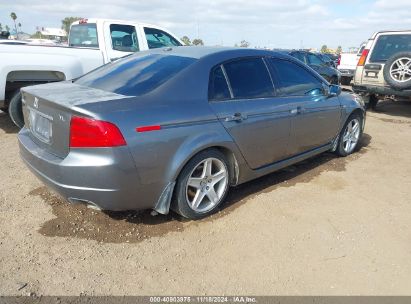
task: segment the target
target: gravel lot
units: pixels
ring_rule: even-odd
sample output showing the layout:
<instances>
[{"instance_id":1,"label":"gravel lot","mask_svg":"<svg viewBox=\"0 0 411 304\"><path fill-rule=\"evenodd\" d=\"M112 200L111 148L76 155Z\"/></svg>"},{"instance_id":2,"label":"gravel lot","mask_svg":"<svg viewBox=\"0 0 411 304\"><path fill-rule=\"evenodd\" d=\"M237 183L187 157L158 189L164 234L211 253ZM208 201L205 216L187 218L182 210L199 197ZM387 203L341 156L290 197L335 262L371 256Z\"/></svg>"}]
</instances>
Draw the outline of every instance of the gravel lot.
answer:
<instances>
[{"instance_id":1,"label":"gravel lot","mask_svg":"<svg viewBox=\"0 0 411 304\"><path fill-rule=\"evenodd\" d=\"M378 112L369 112L361 150L346 158L337 158L330 154L325 154L287 169L233 189L225 209L211 218L196 222L184 221L173 215L151 217L149 212L104 214L81 206L69 205L50 192L33 176L19 159L16 132L7 115L0 113L0 149L3 160L0 164L0 295L108 295L219 295L223 294L262 295L337 295L341 294L410 295L411 288L411 104L386 101L379 106Z\"/></svg>"}]
</instances>

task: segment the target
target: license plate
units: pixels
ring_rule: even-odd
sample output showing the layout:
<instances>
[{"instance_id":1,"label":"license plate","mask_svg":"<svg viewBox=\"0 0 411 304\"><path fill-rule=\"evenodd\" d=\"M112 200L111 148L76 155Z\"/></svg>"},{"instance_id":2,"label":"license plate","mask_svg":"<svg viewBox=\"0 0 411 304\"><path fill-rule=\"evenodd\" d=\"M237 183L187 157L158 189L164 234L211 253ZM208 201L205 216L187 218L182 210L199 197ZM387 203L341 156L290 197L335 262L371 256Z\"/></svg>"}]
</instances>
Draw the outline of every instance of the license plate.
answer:
<instances>
[{"instance_id":1,"label":"license plate","mask_svg":"<svg viewBox=\"0 0 411 304\"><path fill-rule=\"evenodd\" d=\"M52 136L52 117L51 117L36 110L29 108L29 126L32 133L35 136L42 141L49 144Z\"/></svg>"}]
</instances>

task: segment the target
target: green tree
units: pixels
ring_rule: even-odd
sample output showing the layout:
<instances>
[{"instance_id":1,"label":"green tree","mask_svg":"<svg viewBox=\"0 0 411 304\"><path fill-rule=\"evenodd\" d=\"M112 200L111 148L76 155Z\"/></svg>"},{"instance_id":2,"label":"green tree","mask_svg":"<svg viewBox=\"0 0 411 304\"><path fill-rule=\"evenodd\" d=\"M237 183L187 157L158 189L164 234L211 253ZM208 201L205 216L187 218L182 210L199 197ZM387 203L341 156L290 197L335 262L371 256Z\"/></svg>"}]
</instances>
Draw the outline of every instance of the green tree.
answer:
<instances>
[{"instance_id":1,"label":"green tree","mask_svg":"<svg viewBox=\"0 0 411 304\"><path fill-rule=\"evenodd\" d=\"M203 40L199 38L197 38L193 40L192 43L194 45L199 46L203 46L204 44Z\"/></svg>"},{"instance_id":2,"label":"green tree","mask_svg":"<svg viewBox=\"0 0 411 304\"><path fill-rule=\"evenodd\" d=\"M183 36L181 39L185 45L191 45L191 41L189 37L187 36Z\"/></svg>"},{"instance_id":3,"label":"green tree","mask_svg":"<svg viewBox=\"0 0 411 304\"><path fill-rule=\"evenodd\" d=\"M3 29L2 24L0 22L0 33Z\"/></svg>"},{"instance_id":4,"label":"green tree","mask_svg":"<svg viewBox=\"0 0 411 304\"><path fill-rule=\"evenodd\" d=\"M323 45L321 48L321 53L327 53L328 48L327 45Z\"/></svg>"},{"instance_id":5,"label":"green tree","mask_svg":"<svg viewBox=\"0 0 411 304\"><path fill-rule=\"evenodd\" d=\"M240 47L247 48L251 45L250 44L248 41L242 40L240 43Z\"/></svg>"},{"instance_id":6,"label":"green tree","mask_svg":"<svg viewBox=\"0 0 411 304\"><path fill-rule=\"evenodd\" d=\"M10 15L10 16L12 19L14 23L14 26L16 34L16 38L18 39L18 34L16 22L17 16L13 11Z\"/></svg>"},{"instance_id":7,"label":"green tree","mask_svg":"<svg viewBox=\"0 0 411 304\"><path fill-rule=\"evenodd\" d=\"M342 53L342 47L340 46L338 46L336 52L338 54Z\"/></svg>"},{"instance_id":8,"label":"green tree","mask_svg":"<svg viewBox=\"0 0 411 304\"><path fill-rule=\"evenodd\" d=\"M68 34L70 29L71 24L76 21L83 19L82 17L65 17L62 21L61 20L62 24L61 28Z\"/></svg>"},{"instance_id":9,"label":"green tree","mask_svg":"<svg viewBox=\"0 0 411 304\"><path fill-rule=\"evenodd\" d=\"M5 31L10 32L10 29L8 25L5 26Z\"/></svg>"}]
</instances>

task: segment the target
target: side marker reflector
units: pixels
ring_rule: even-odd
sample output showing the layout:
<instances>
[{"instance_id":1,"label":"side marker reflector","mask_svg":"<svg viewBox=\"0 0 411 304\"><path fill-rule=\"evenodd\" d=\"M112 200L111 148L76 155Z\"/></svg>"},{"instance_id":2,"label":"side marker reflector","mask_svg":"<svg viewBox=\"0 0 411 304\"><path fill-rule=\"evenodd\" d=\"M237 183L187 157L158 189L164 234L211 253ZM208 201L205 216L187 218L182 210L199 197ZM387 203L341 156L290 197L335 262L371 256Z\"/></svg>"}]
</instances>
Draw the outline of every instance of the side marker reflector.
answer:
<instances>
[{"instance_id":1,"label":"side marker reflector","mask_svg":"<svg viewBox=\"0 0 411 304\"><path fill-rule=\"evenodd\" d=\"M161 126L159 125L154 125L152 126L147 126L137 127L136 130L138 132L145 132L161 130Z\"/></svg>"}]
</instances>

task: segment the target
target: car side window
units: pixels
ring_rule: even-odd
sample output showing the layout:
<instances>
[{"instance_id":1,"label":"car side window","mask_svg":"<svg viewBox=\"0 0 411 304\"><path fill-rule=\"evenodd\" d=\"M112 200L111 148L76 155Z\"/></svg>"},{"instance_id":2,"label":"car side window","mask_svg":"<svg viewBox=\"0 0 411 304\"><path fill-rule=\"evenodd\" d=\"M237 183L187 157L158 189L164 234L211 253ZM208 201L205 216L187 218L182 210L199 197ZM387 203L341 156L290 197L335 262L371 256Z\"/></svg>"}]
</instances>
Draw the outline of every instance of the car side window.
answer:
<instances>
[{"instance_id":1,"label":"car side window","mask_svg":"<svg viewBox=\"0 0 411 304\"><path fill-rule=\"evenodd\" d=\"M181 46L181 43L179 42L173 37L167 33L158 29L145 27L144 30L148 45L149 49L174 46Z\"/></svg>"},{"instance_id":2,"label":"car side window","mask_svg":"<svg viewBox=\"0 0 411 304\"><path fill-rule=\"evenodd\" d=\"M324 63L324 61L318 56L314 54L310 53L309 52L307 56L308 58L309 64L314 65L323 65Z\"/></svg>"},{"instance_id":3,"label":"car side window","mask_svg":"<svg viewBox=\"0 0 411 304\"><path fill-rule=\"evenodd\" d=\"M139 46L135 26L130 25L118 24L110 24L110 32L112 43L112 47L114 50L128 52L135 52L139 51Z\"/></svg>"},{"instance_id":4,"label":"car side window","mask_svg":"<svg viewBox=\"0 0 411 304\"><path fill-rule=\"evenodd\" d=\"M262 58L256 58L246 58L229 62L223 64L234 98L239 99L246 99L270 97L274 95L274 89L270 75L266 66Z\"/></svg>"},{"instance_id":5,"label":"car side window","mask_svg":"<svg viewBox=\"0 0 411 304\"><path fill-rule=\"evenodd\" d=\"M217 66L219 67L216 67L211 71L209 83L209 91L208 89L209 100L212 101L223 100L230 99L231 97L228 85L225 76L221 67L222 66Z\"/></svg>"},{"instance_id":6,"label":"car side window","mask_svg":"<svg viewBox=\"0 0 411 304\"><path fill-rule=\"evenodd\" d=\"M293 53L290 55L304 63L306 63L305 57L303 53L297 52Z\"/></svg>"},{"instance_id":7,"label":"car side window","mask_svg":"<svg viewBox=\"0 0 411 304\"><path fill-rule=\"evenodd\" d=\"M323 83L309 71L303 67L296 63L287 60L270 58L270 62L277 73L276 77L278 83L279 89L282 95L294 96L313 95L323 94Z\"/></svg>"}]
</instances>

